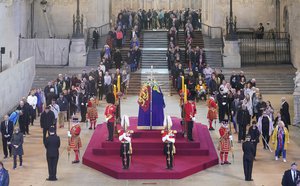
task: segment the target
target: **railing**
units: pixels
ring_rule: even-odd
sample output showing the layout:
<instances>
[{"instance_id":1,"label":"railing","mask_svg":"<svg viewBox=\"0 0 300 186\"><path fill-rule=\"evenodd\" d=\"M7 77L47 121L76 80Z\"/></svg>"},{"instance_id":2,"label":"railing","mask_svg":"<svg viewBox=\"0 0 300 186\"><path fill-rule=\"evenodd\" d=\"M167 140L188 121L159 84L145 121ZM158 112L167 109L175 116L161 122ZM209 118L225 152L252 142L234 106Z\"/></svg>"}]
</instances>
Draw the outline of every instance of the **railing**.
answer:
<instances>
[{"instance_id":1,"label":"railing","mask_svg":"<svg viewBox=\"0 0 300 186\"><path fill-rule=\"evenodd\" d=\"M89 48L89 45L92 39L93 33L94 30L98 30L99 36L99 37L103 37L101 36L108 34L108 32L109 32L111 28L111 24L109 23L107 23L103 25L98 27L89 27L87 31L86 45L86 49L88 52Z\"/></svg>"},{"instance_id":2,"label":"railing","mask_svg":"<svg viewBox=\"0 0 300 186\"><path fill-rule=\"evenodd\" d=\"M274 30L270 30L263 33L265 34L262 35L254 29L252 28L237 28L237 38L240 39L258 39L260 35L263 39L288 39L289 37L289 33L285 32L274 32Z\"/></svg>"},{"instance_id":3,"label":"railing","mask_svg":"<svg viewBox=\"0 0 300 186\"><path fill-rule=\"evenodd\" d=\"M223 28L221 27L213 27L203 23L201 23L202 25L202 34L207 36L212 39L220 39L221 43L222 43L222 47L220 48L221 54L222 56L224 52L225 41L224 43L224 41ZM223 66L223 57L221 57L222 63Z\"/></svg>"},{"instance_id":4,"label":"railing","mask_svg":"<svg viewBox=\"0 0 300 186\"><path fill-rule=\"evenodd\" d=\"M291 64L290 49L290 39L288 33L278 32L273 32L270 37L266 37L269 35L264 35L263 39L258 39L252 35L252 37L239 39L240 43L240 48L241 60L242 66L257 65L263 64L266 65L271 64L269 65L280 64Z\"/></svg>"},{"instance_id":5,"label":"railing","mask_svg":"<svg viewBox=\"0 0 300 186\"><path fill-rule=\"evenodd\" d=\"M201 23L202 25L202 31L203 35L205 35L212 39L221 39L222 41L222 45L224 48L223 35L223 31L222 27L213 27L203 23Z\"/></svg>"}]
</instances>

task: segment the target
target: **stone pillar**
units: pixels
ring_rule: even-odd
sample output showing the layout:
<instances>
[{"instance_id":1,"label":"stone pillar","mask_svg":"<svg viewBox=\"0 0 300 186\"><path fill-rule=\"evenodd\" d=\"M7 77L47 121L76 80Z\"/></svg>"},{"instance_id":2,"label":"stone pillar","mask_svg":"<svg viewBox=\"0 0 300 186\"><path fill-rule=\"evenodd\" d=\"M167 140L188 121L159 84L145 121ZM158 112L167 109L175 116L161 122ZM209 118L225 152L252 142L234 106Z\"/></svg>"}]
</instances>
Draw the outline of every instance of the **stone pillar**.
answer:
<instances>
[{"instance_id":1,"label":"stone pillar","mask_svg":"<svg viewBox=\"0 0 300 186\"><path fill-rule=\"evenodd\" d=\"M293 93L294 99L294 124L299 127L300 127L300 90L296 91Z\"/></svg>"},{"instance_id":2,"label":"stone pillar","mask_svg":"<svg viewBox=\"0 0 300 186\"><path fill-rule=\"evenodd\" d=\"M298 71L294 74L296 74L296 77L294 79L295 87L293 95L294 99L294 124L300 127L300 72Z\"/></svg>"},{"instance_id":3,"label":"stone pillar","mask_svg":"<svg viewBox=\"0 0 300 186\"><path fill-rule=\"evenodd\" d=\"M240 52L239 41L228 41L226 40L225 42L223 62L224 68L241 68L241 59Z\"/></svg>"},{"instance_id":4,"label":"stone pillar","mask_svg":"<svg viewBox=\"0 0 300 186\"><path fill-rule=\"evenodd\" d=\"M72 67L85 67L86 65L87 58L86 47L85 43L84 38L77 39L73 38L72 41L71 47L69 55L69 66Z\"/></svg>"}]
</instances>

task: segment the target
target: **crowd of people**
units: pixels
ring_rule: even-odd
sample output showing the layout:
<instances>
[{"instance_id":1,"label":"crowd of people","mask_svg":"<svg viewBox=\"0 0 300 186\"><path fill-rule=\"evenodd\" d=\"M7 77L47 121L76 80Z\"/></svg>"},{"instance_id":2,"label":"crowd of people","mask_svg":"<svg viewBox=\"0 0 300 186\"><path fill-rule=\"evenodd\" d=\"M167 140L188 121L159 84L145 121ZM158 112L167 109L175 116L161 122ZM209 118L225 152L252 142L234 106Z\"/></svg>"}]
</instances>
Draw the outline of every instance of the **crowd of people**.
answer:
<instances>
[{"instance_id":1,"label":"crowd of people","mask_svg":"<svg viewBox=\"0 0 300 186\"><path fill-rule=\"evenodd\" d=\"M90 121L90 130L95 129L98 116L97 105L107 96L114 92L119 76L121 84L121 92L125 99L130 78L129 73L135 71L139 68L141 55L140 46L140 34L142 29L168 28L169 32L169 42L167 54L168 67L171 72L173 85L181 97L184 91L182 85L186 84L189 94L195 94L197 100L207 101L208 110L207 117L209 124L209 130L215 130L213 123L217 120L222 123L219 131L220 135L220 153L221 165L230 164L228 157L232 132L238 134L238 144L243 142L245 181L252 181L252 168L256 155L257 144L262 135L263 148L268 151L271 147L268 141L271 141L275 150L274 156L276 161L282 156L286 163L286 151L289 141L289 131L288 127L291 123L289 111L289 105L283 96L280 110L276 113L270 101L264 99L254 79L247 80L242 70L240 73L232 72L230 79L226 80L221 69L214 69L205 63L203 50L199 47L192 48L194 31L201 27L201 10L197 11L193 10L177 11L153 10L146 11L141 9L137 11L122 10L117 17L116 25L108 34L107 40L101 55L101 60L96 70L93 68L88 72L84 69L81 74L71 76L59 74L56 80L50 81L44 89L32 89L27 97L23 97L15 111L4 116L4 120L1 124L1 130L3 146L4 158L13 157L13 169L17 169L17 157L19 157L19 167L23 164L23 149L24 137L30 134L30 127L39 116L40 124L43 131L43 142L46 149L53 147L57 150L60 146L60 139L55 133L58 128L65 128L65 122L70 120L76 113L80 113L80 122ZM49 180L56 180L56 169L58 158L58 151L52 154L47 152L47 158L50 167L55 164L49 171ZM178 32L180 27L184 28L185 36L185 48L182 52L178 43ZM130 43L127 62L123 58L120 49L125 45L126 37L129 37ZM192 113L193 117L188 116L185 120L192 123L196 113L196 104L189 98L189 109ZM1 182L7 182L9 178L8 174L0 161ZM93 34L94 43L92 48L97 48L99 36L96 29ZM300 174L295 169L296 164L292 164L293 179L299 178ZM105 113L110 123L114 123L114 118L109 117L110 111L106 109ZM193 142L192 133L192 128L188 128L188 140ZM74 163L79 163L77 150L74 145L70 147L74 149L76 156ZM112 130L110 127L109 132L109 141L113 141ZM289 181L285 174L283 183ZM113 63L117 69L112 73ZM233 132L230 127L229 122L233 124ZM74 131L79 128L74 125ZM128 36L127 29L131 29ZM109 102L110 106L115 105Z\"/></svg>"}]
</instances>

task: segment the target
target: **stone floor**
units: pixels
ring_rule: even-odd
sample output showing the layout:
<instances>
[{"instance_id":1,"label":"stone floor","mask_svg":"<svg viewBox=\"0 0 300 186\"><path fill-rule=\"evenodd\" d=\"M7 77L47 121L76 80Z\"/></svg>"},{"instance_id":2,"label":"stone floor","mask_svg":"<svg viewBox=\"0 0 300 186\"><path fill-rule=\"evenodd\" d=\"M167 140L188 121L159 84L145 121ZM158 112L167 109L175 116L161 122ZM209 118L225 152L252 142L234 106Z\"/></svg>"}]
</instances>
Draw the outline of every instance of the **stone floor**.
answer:
<instances>
[{"instance_id":1,"label":"stone floor","mask_svg":"<svg viewBox=\"0 0 300 186\"><path fill-rule=\"evenodd\" d=\"M299 128L292 126L290 128L291 133L290 144L287 154L287 164L280 161L276 162L274 159L274 154L263 149L261 142L258 146L257 159L254 163L253 178L254 182L245 182L243 172L241 145L237 143L237 136L234 134L234 161L230 155L229 159L233 165L225 166L219 165L180 180L117 180L81 164L74 165L70 164L74 157L73 152L68 158L67 145L67 122L64 129L58 129L58 134L61 139L60 157L57 176L59 180L56 182L48 182L44 180L47 178L47 167L45 155L45 150L42 143L42 132L37 121L34 126L30 128L31 135L25 137L24 149L25 153L24 158L24 166L15 170L12 169L12 158L3 161L5 166L9 171L12 186L38 186L59 185L63 186L67 185L78 186L84 185L95 186L133 186L148 185L177 186L182 185L189 186L204 185L211 186L220 185L229 186L242 185L273 186L280 185L282 175L284 170L289 169L291 163L295 161L300 163L299 148L300 145ZM138 112L137 97L132 96L122 100L122 114L127 114L131 116L136 116ZM165 97L166 106L165 113L174 116L179 116L178 96L169 97ZM198 102L198 109L197 120L207 125L206 115L207 109L204 102ZM93 131L88 130L86 125L82 124L82 139L83 147L81 153L82 155L89 141ZM274 108L278 111L280 103L280 95L264 95L264 100L270 100L273 104ZM103 115L105 105L102 101L98 109L100 117L98 123L102 123L104 119ZM293 113L292 95L285 95L290 105L290 112ZM216 129L211 135L215 144L217 143L218 133Z\"/></svg>"}]
</instances>

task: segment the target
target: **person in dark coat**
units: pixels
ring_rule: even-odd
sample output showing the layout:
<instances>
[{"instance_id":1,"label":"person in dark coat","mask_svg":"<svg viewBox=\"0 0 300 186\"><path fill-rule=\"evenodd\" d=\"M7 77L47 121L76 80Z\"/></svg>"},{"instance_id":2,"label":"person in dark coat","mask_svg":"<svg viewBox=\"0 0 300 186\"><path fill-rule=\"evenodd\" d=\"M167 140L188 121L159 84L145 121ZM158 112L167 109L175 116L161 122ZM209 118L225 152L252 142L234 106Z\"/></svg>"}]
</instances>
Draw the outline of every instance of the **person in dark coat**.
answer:
<instances>
[{"instance_id":1,"label":"person in dark coat","mask_svg":"<svg viewBox=\"0 0 300 186\"><path fill-rule=\"evenodd\" d=\"M1 124L2 143L3 145L4 158L5 160L8 156L8 149L9 151L9 155L11 158L11 147L10 143L12 135L13 135L13 122L11 121L9 121L9 116L7 115L4 116L4 120Z\"/></svg>"},{"instance_id":2,"label":"person in dark coat","mask_svg":"<svg viewBox=\"0 0 300 186\"><path fill-rule=\"evenodd\" d=\"M17 156L19 156L20 163L19 166L22 166L23 161L22 159L23 153L24 155L23 148L23 138L24 138L22 133L21 133L19 128L15 128L15 131L11 138L12 152L14 162L13 163L13 169L16 169L17 165Z\"/></svg>"},{"instance_id":3,"label":"person in dark coat","mask_svg":"<svg viewBox=\"0 0 300 186\"><path fill-rule=\"evenodd\" d=\"M252 176L252 172L254 156L254 146L251 142L251 136L249 135L246 136L246 141L243 143L242 148L244 153L243 156L243 165L244 169L245 181L253 181Z\"/></svg>"},{"instance_id":4,"label":"person in dark coat","mask_svg":"<svg viewBox=\"0 0 300 186\"><path fill-rule=\"evenodd\" d=\"M98 49L98 43L99 37L99 33L97 29L96 28L93 32L93 39L92 37L93 41L93 49L96 49L94 48Z\"/></svg>"},{"instance_id":5,"label":"person in dark coat","mask_svg":"<svg viewBox=\"0 0 300 186\"><path fill-rule=\"evenodd\" d=\"M67 116L67 113L69 109L69 103L67 99L64 95L64 93L61 93L57 101L57 104L59 107L60 112L58 114L58 119L59 127L62 128L64 127L64 123Z\"/></svg>"},{"instance_id":6,"label":"person in dark coat","mask_svg":"<svg viewBox=\"0 0 300 186\"><path fill-rule=\"evenodd\" d=\"M285 171L283 176L281 184L283 185L281 186L297 186L299 184L300 180L300 171L297 170L297 165L295 162L291 164L291 169Z\"/></svg>"},{"instance_id":7,"label":"person in dark coat","mask_svg":"<svg viewBox=\"0 0 300 186\"><path fill-rule=\"evenodd\" d=\"M272 134L274 127L273 128L273 123L271 119L266 113L265 111L264 111L262 116L258 119L258 128L261 134L262 134L264 150L265 149L267 150L269 147L269 145L268 145L270 137Z\"/></svg>"},{"instance_id":8,"label":"person in dark coat","mask_svg":"<svg viewBox=\"0 0 300 186\"><path fill-rule=\"evenodd\" d=\"M85 92L86 91L82 90L81 91L79 94L78 98L78 102L80 106L81 116L81 122L86 122L87 105L88 101L88 97Z\"/></svg>"},{"instance_id":9,"label":"person in dark coat","mask_svg":"<svg viewBox=\"0 0 300 186\"><path fill-rule=\"evenodd\" d=\"M54 126L55 122L55 116L53 112L53 111L50 110L50 106L48 106L44 109L46 110L41 114L40 121L40 125L43 130L43 142L45 145L46 136L48 131L51 126Z\"/></svg>"},{"instance_id":10,"label":"person in dark coat","mask_svg":"<svg viewBox=\"0 0 300 186\"><path fill-rule=\"evenodd\" d=\"M119 49L117 49L115 54L114 55L114 59L113 59L115 63L116 69L120 69L122 64L122 60L123 61L121 53Z\"/></svg>"},{"instance_id":11,"label":"person in dark coat","mask_svg":"<svg viewBox=\"0 0 300 186\"><path fill-rule=\"evenodd\" d=\"M281 99L281 103L282 101L281 105L280 112L282 119L283 117L286 122L285 124L287 125L291 125L290 116L289 109L289 105L286 101L286 98L284 97L282 98Z\"/></svg>"},{"instance_id":12,"label":"person in dark coat","mask_svg":"<svg viewBox=\"0 0 300 186\"><path fill-rule=\"evenodd\" d=\"M260 133L257 126L255 121L252 121L252 125L249 129L248 131L248 135L252 136L251 137L250 141L251 141L254 146L255 151L254 152L254 161L256 156L257 145L259 142Z\"/></svg>"},{"instance_id":13,"label":"person in dark coat","mask_svg":"<svg viewBox=\"0 0 300 186\"><path fill-rule=\"evenodd\" d=\"M3 186L9 186L9 176L8 172L4 167L3 162L0 161L0 185Z\"/></svg>"},{"instance_id":14,"label":"person in dark coat","mask_svg":"<svg viewBox=\"0 0 300 186\"><path fill-rule=\"evenodd\" d=\"M56 181L57 179L56 175L57 169L57 165L59 157L60 140L59 136L56 135L54 127L50 127L49 131L49 135L46 139L45 141L46 155L48 165L48 169L49 177L46 179L49 181Z\"/></svg>"},{"instance_id":15,"label":"person in dark coat","mask_svg":"<svg viewBox=\"0 0 300 186\"><path fill-rule=\"evenodd\" d=\"M239 129L238 130L238 143L241 143L241 140L245 141L246 131L246 127L249 123L250 125L250 115L248 110L247 109L246 105L243 104L241 108L238 110L237 115L237 121Z\"/></svg>"},{"instance_id":16,"label":"person in dark coat","mask_svg":"<svg viewBox=\"0 0 300 186\"><path fill-rule=\"evenodd\" d=\"M24 136L26 131L26 126L28 126L30 121L30 109L25 105L24 101L20 101L20 105L17 108L17 110L20 110L19 122L19 126L21 131Z\"/></svg>"}]
</instances>

